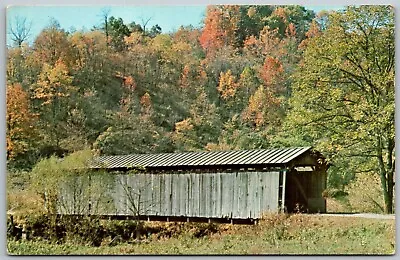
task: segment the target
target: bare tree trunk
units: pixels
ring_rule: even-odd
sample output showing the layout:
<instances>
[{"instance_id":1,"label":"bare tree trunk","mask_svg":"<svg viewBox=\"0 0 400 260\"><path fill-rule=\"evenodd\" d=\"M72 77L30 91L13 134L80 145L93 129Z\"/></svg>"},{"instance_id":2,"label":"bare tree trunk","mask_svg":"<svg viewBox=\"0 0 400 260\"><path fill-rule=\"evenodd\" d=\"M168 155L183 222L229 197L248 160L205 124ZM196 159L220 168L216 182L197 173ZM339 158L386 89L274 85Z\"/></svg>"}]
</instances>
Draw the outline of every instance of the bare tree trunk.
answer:
<instances>
[{"instance_id":1,"label":"bare tree trunk","mask_svg":"<svg viewBox=\"0 0 400 260\"><path fill-rule=\"evenodd\" d=\"M109 36L108 19L109 15L111 10L109 9L103 9L102 12L102 17L104 20L104 29L106 36L106 45L108 51L109 43Z\"/></svg>"},{"instance_id":2,"label":"bare tree trunk","mask_svg":"<svg viewBox=\"0 0 400 260\"><path fill-rule=\"evenodd\" d=\"M387 168L385 165L383 158L383 150L385 149L382 143L382 138L383 137L379 136L377 142L377 153L380 179L381 183L381 187L383 194L385 205L385 213L389 214L393 214L393 189L394 187L393 176L394 170L393 172L392 154L394 145L389 140L387 150L388 148L388 157Z\"/></svg>"}]
</instances>

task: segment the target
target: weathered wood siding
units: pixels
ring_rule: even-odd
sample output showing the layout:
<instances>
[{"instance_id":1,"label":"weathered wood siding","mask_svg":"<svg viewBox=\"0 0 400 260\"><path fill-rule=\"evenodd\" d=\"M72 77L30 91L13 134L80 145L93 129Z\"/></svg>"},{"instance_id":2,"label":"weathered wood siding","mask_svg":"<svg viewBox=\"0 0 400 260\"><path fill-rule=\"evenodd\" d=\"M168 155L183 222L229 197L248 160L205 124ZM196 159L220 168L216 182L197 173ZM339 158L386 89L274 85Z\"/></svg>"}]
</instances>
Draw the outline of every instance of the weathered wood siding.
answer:
<instances>
[{"instance_id":1,"label":"weathered wood siding","mask_svg":"<svg viewBox=\"0 0 400 260\"><path fill-rule=\"evenodd\" d=\"M258 218L265 212L270 211L274 212L278 211L278 200L279 172L232 172L228 173L158 173L154 174L144 173L127 175L121 174L115 176L115 183L113 197L116 211L109 214L131 215L132 211L128 208L133 206L127 195L128 191L139 208L140 215L174 216L216 218Z\"/></svg>"},{"instance_id":2,"label":"weathered wood siding","mask_svg":"<svg viewBox=\"0 0 400 260\"><path fill-rule=\"evenodd\" d=\"M81 175L75 175L65 176L59 188L58 201L58 213L63 214L115 214L116 211L114 207L113 197L115 196L114 182L115 180L109 173L100 173L99 174Z\"/></svg>"}]
</instances>

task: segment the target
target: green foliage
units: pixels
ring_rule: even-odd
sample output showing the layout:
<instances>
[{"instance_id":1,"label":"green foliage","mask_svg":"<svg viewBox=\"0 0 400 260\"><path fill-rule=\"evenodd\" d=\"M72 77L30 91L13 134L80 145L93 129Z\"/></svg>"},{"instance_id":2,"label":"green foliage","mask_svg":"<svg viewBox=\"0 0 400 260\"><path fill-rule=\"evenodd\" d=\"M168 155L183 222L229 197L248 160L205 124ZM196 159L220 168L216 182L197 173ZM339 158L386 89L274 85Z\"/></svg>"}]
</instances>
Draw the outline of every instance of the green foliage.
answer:
<instances>
[{"instance_id":1,"label":"green foliage","mask_svg":"<svg viewBox=\"0 0 400 260\"><path fill-rule=\"evenodd\" d=\"M30 174L28 171L12 169L13 168L8 167L7 172L7 183L6 187L7 205L7 213L12 214L16 216L30 214L42 213L44 210L42 204L40 203L41 199L37 194L30 189L30 182L31 184Z\"/></svg>"},{"instance_id":2,"label":"green foliage","mask_svg":"<svg viewBox=\"0 0 400 260\"><path fill-rule=\"evenodd\" d=\"M128 27L124 22L122 18L116 18L112 16L109 18L108 25L109 34L111 37L111 46L115 48L117 51L121 51L125 48L124 37L125 37L130 35L130 31Z\"/></svg>"},{"instance_id":3,"label":"green foliage","mask_svg":"<svg viewBox=\"0 0 400 260\"><path fill-rule=\"evenodd\" d=\"M344 172L373 172L380 175L382 193L385 198L386 212L392 212L393 196L394 142L394 20L393 9L388 6L364 6L360 7L348 7L345 12L332 13L329 17L329 23L327 29L320 35L313 38L308 41L302 64L294 76L295 81L291 103L292 109L288 119L294 126L300 127L311 134L317 149L321 150L328 158L334 164Z\"/></svg>"},{"instance_id":4,"label":"green foliage","mask_svg":"<svg viewBox=\"0 0 400 260\"><path fill-rule=\"evenodd\" d=\"M113 203L104 203L111 200L111 196L108 192L112 184L111 177L101 172L91 172L87 167L92 155L90 151L85 150L73 153L61 159L53 156L47 159L44 159L37 163L30 174L31 181L30 190L37 194L41 199L43 210L49 214L55 214L60 212L65 212L71 214L80 214L97 213L107 209L101 209Z\"/></svg>"},{"instance_id":5,"label":"green foliage","mask_svg":"<svg viewBox=\"0 0 400 260\"><path fill-rule=\"evenodd\" d=\"M172 140L173 140L177 150L184 151L202 150L207 144L215 141L219 135L221 124L215 104L210 104L207 94L203 92L201 92L190 109L190 117L175 124L175 130L172 136Z\"/></svg>"}]
</instances>

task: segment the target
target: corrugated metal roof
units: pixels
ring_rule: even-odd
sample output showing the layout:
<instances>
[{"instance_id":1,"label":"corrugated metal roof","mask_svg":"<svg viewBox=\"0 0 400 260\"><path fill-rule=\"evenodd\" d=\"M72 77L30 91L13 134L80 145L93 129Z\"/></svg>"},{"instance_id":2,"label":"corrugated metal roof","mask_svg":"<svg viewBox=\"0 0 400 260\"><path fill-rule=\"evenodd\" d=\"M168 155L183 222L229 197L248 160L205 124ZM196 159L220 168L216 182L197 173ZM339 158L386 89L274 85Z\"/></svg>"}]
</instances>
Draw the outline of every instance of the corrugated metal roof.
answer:
<instances>
[{"instance_id":1,"label":"corrugated metal roof","mask_svg":"<svg viewBox=\"0 0 400 260\"><path fill-rule=\"evenodd\" d=\"M248 150L230 151L196 152L174 153L148 154L137 154L113 156L103 156L95 158L91 166L93 168L135 168L141 167L150 168L155 168L172 167L177 168L181 167L212 166L265 165L265 166L272 165L286 164L312 148L310 147L297 147L295 148L269 149Z\"/></svg>"}]
</instances>

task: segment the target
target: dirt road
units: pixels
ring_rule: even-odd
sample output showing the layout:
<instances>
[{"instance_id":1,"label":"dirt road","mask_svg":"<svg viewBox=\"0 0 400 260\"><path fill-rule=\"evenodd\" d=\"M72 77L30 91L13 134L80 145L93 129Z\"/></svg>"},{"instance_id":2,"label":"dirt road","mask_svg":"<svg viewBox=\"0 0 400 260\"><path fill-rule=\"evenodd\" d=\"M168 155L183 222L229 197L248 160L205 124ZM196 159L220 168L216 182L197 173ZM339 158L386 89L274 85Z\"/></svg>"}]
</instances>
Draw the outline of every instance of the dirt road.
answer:
<instances>
[{"instance_id":1,"label":"dirt road","mask_svg":"<svg viewBox=\"0 0 400 260\"><path fill-rule=\"evenodd\" d=\"M322 216L326 216L349 217L357 217L362 218L379 219L391 219L395 220L395 215L393 214L389 215L383 214L365 213L326 213L322 214L318 214Z\"/></svg>"}]
</instances>

